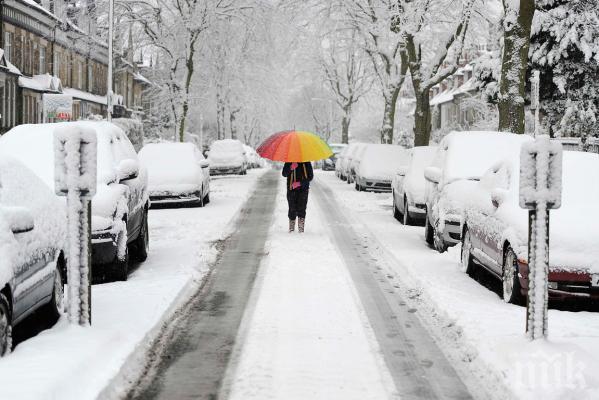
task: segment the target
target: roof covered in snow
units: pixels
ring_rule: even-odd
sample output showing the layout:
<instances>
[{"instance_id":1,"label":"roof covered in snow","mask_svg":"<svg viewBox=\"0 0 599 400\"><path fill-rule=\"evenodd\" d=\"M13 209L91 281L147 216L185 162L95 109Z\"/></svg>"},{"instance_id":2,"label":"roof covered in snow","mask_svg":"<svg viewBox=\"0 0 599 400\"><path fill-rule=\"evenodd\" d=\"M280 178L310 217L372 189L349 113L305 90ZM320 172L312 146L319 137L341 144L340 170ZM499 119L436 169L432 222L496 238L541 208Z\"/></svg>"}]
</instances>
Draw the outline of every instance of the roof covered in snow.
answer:
<instances>
[{"instance_id":1,"label":"roof covered in snow","mask_svg":"<svg viewBox=\"0 0 599 400\"><path fill-rule=\"evenodd\" d=\"M62 92L62 87L60 79L47 73L42 75L35 75L32 77L27 77L23 76L19 77L19 86L28 89L43 92Z\"/></svg>"}]
</instances>

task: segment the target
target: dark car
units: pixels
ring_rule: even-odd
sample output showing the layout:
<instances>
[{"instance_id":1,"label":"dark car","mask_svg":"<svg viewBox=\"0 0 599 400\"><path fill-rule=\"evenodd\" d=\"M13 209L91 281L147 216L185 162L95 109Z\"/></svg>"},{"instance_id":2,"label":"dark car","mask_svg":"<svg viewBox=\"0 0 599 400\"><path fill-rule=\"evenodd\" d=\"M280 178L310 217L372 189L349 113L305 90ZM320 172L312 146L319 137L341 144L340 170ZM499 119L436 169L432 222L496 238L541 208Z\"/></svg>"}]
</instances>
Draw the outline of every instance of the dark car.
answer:
<instances>
[{"instance_id":1,"label":"dark car","mask_svg":"<svg viewBox=\"0 0 599 400\"><path fill-rule=\"evenodd\" d=\"M147 172L139 163L133 146L122 130L114 124L103 121L79 121L56 124L44 124L22 125L15 127L0 138L0 148L21 161L37 175L52 189L54 188L54 156L53 133L57 127L66 124L93 129L97 135L97 191L92 200L92 251L93 277L95 281L108 279L127 280L130 254L138 261L144 261L147 256L149 241L147 218L149 206L149 199L147 191Z\"/></svg>"},{"instance_id":2,"label":"dark car","mask_svg":"<svg viewBox=\"0 0 599 400\"><path fill-rule=\"evenodd\" d=\"M66 233L66 215L65 204L31 171L18 161L7 156L0 155L0 357L10 352L12 327L18 324L35 311L47 313L57 316L63 311L63 290L66 268L64 252Z\"/></svg>"}]
</instances>

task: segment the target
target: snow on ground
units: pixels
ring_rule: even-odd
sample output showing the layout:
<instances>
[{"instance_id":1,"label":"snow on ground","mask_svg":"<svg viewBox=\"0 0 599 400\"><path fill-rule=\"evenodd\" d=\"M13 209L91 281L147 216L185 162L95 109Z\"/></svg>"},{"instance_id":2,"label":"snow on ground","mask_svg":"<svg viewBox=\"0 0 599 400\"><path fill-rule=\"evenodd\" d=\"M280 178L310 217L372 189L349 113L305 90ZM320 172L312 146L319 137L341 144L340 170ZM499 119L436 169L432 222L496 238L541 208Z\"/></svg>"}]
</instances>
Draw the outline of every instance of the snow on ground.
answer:
<instances>
[{"instance_id":1,"label":"snow on ground","mask_svg":"<svg viewBox=\"0 0 599 400\"><path fill-rule=\"evenodd\" d=\"M190 208L150 211L149 219L150 233L150 251L148 259L132 272L128 281L97 285L92 288L92 328L84 328L68 325L64 315L56 326L20 344L13 353L0 361L0 398L13 400L40 399L80 400L95 399L98 395L120 371L123 364L136 353L142 352L174 309L189 296L201 281L216 254L214 242L224 238L232 231L234 218L250 194L257 179L266 170L252 170L245 176L227 176L214 178L211 183L211 203L203 208ZM112 388L112 394L121 388Z\"/></svg>"},{"instance_id":2,"label":"snow on ground","mask_svg":"<svg viewBox=\"0 0 599 400\"><path fill-rule=\"evenodd\" d=\"M383 247L380 252L390 254L388 266L403 288L407 287L414 305L418 306L420 318L431 330L450 359L458 362L457 368L469 383L478 382L490 398L549 399L599 399L599 313L549 310L548 341L529 342L525 335L525 308L504 303L498 295L460 271L460 250L458 246L443 255L427 247L423 237L424 227L405 227L392 218L391 195L356 192L353 187L337 179L334 174L318 171L316 175L319 182L331 186L338 200L354 218L364 233L365 240L372 234Z\"/></svg>"},{"instance_id":3,"label":"snow on ground","mask_svg":"<svg viewBox=\"0 0 599 400\"><path fill-rule=\"evenodd\" d=\"M313 199L309 201L305 234L288 233L287 207L284 192L278 196L275 218L267 248L269 255L262 266L258 283L253 294L254 308L248 307L239 337L245 335L233 359L239 358L236 369L229 372L230 400L271 399L299 400L304 399L358 399L384 399L395 398L395 390L350 277L334 245L327 236L326 221ZM283 180L279 190L284 191Z\"/></svg>"}]
</instances>

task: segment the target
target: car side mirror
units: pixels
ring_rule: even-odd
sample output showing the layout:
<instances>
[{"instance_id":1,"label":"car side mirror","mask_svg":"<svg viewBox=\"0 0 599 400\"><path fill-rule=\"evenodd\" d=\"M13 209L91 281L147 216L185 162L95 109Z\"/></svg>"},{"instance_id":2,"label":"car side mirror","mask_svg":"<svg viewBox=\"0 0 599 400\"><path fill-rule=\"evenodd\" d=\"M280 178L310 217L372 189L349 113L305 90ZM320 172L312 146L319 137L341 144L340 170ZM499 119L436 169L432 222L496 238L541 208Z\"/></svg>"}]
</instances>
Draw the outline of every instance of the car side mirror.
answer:
<instances>
[{"instance_id":1,"label":"car side mirror","mask_svg":"<svg viewBox=\"0 0 599 400\"><path fill-rule=\"evenodd\" d=\"M34 219L33 215L30 210L24 207L18 207L3 207L2 209L3 213L7 219L8 225L13 234L19 234L29 232L34 229Z\"/></svg>"},{"instance_id":2,"label":"car side mirror","mask_svg":"<svg viewBox=\"0 0 599 400\"><path fill-rule=\"evenodd\" d=\"M439 184L441 177L442 173L440 168L431 166L430 166L426 168L425 167L424 174L426 180L435 184Z\"/></svg>"},{"instance_id":3,"label":"car side mirror","mask_svg":"<svg viewBox=\"0 0 599 400\"><path fill-rule=\"evenodd\" d=\"M497 188L492 191L491 196L491 200L494 207L494 208L498 208L500 206L504 203L508 195L508 191L504 189Z\"/></svg>"},{"instance_id":4,"label":"car side mirror","mask_svg":"<svg viewBox=\"0 0 599 400\"><path fill-rule=\"evenodd\" d=\"M397 171L397 175L404 177L407 173L408 168L405 166L400 166Z\"/></svg>"},{"instance_id":5,"label":"car side mirror","mask_svg":"<svg viewBox=\"0 0 599 400\"><path fill-rule=\"evenodd\" d=\"M139 164L137 160L133 159L125 159L120 162L117 171L118 178L119 182L121 182L137 178L139 174Z\"/></svg>"},{"instance_id":6,"label":"car side mirror","mask_svg":"<svg viewBox=\"0 0 599 400\"><path fill-rule=\"evenodd\" d=\"M209 168L210 164L207 160L200 160L198 164L199 164L199 165L202 169Z\"/></svg>"}]
</instances>

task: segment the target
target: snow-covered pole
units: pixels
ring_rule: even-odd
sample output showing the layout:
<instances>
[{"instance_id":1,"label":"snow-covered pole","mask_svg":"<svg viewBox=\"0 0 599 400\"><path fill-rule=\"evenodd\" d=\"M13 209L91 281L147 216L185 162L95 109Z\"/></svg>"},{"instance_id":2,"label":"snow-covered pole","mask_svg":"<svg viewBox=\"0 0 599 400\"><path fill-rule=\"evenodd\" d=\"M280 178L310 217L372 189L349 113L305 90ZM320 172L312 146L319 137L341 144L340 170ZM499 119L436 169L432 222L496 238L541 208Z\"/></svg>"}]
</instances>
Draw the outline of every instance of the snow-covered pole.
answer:
<instances>
[{"instance_id":1,"label":"snow-covered pole","mask_svg":"<svg viewBox=\"0 0 599 400\"><path fill-rule=\"evenodd\" d=\"M531 109L534 110L534 136L537 137L540 133L540 122L539 118L540 100L540 71L536 70L532 72L531 83Z\"/></svg>"},{"instance_id":2,"label":"snow-covered pole","mask_svg":"<svg viewBox=\"0 0 599 400\"><path fill-rule=\"evenodd\" d=\"M521 154L520 185L520 207L529 210L528 267L528 291L526 331L529 339L536 340L547 336L548 280L549 268L549 210L561 207L562 155L562 145L557 142L552 142L548 136L540 135L532 142L522 145Z\"/></svg>"},{"instance_id":3,"label":"snow-covered pole","mask_svg":"<svg viewBox=\"0 0 599 400\"><path fill-rule=\"evenodd\" d=\"M107 83L107 121L112 121L113 105L113 38L113 31L114 9L114 0L109 0L109 18L108 25L109 23L108 36L108 60Z\"/></svg>"},{"instance_id":4,"label":"snow-covered pole","mask_svg":"<svg viewBox=\"0 0 599 400\"><path fill-rule=\"evenodd\" d=\"M67 198L67 209L68 241L67 250L68 316L70 323L86 326L91 324L91 199L96 191L96 156L97 150L95 130L76 126L65 126L56 129L54 133L55 161L55 189L57 194Z\"/></svg>"}]
</instances>

